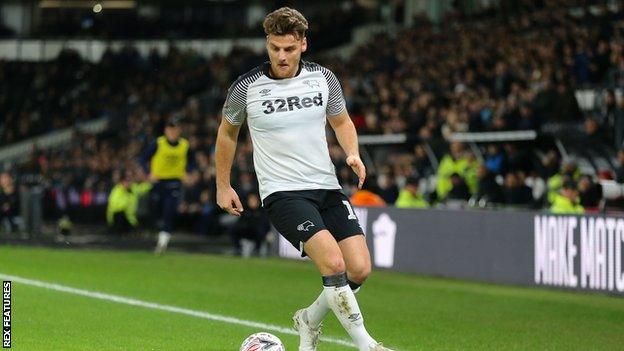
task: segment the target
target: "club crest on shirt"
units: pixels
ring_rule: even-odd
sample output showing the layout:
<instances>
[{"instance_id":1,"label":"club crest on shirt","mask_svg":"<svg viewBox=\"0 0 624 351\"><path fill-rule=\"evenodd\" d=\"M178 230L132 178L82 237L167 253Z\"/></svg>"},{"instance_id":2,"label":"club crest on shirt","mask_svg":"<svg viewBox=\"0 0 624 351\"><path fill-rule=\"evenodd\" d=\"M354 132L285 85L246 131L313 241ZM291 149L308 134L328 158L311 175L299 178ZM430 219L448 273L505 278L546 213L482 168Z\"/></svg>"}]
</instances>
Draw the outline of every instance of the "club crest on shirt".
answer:
<instances>
[{"instance_id":1,"label":"club crest on shirt","mask_svg":"<svg viewBox=\"0 0 624 351\"><path fill-rule=\"evenodd\" d=\"M320 83L316 80L305 80L301 82L311 88L320 88Z\"/></svg>"}]
</instances>

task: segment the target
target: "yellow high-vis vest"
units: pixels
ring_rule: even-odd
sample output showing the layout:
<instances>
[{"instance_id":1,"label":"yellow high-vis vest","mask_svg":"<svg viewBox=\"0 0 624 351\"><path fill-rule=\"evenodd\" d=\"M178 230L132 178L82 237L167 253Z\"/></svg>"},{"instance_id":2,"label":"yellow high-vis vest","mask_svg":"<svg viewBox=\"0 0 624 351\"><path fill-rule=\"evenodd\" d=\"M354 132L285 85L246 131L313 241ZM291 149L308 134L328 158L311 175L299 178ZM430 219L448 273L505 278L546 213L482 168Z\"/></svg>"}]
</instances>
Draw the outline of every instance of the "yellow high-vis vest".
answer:
<instances>
[{"instance_id":1,"label":"yellow high-vis vest","mask_svg":"<svg viewBox=\"0 0 624 351\"><path fill-rule=\"evenodd\" d=\"M180 138L177 145L175 146L170 145L165 136L160 136L157 140L157 149L151 160L151 174L159 179L182 179L186 172L187 160L187 156L189 148L189 142L184 138Z\"/></svg>"}]
</instances>

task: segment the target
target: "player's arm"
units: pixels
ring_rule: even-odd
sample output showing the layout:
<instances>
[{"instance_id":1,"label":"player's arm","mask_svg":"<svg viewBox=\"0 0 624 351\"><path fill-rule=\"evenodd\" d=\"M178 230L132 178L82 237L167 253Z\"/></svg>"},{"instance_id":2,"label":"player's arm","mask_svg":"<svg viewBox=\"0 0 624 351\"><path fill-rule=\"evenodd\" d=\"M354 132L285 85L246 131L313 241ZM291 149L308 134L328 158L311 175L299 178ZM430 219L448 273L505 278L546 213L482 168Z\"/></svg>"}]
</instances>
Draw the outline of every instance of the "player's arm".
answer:
<instances>
[{"instance_id":1,"label":"player's arm","mask_svg":"<svg viewBox=\"0 0 624 351\"><path fill-rule=\"evenodd\" d=\"M215 157L216 175L217 199L217 205L224 210L233 215L239 216L243 209L241 202L236 192L231 186L230 180L233 161L235 156L237 140L241 125L246 117L246 100L247 90L243 80L240 78L229 88L222 111L222 119L218 131L216 143Z\"/></svg>"},{"instance_id":2,"label":"player's arm","mask_svg":"<svg viewBox=\"0 0 624 351\"><path fill-rule=\"evenodd\" d=\"M230 182L231 170L236 150L237 140L240 129L240 125L233 125L224 117L221 122L218 131L216 142L215 159L216 171L217 203L219 207L231 214L239 216L243 209L242 205L238 196L232 187Z\"/></svg>"},{"instance_id":3,"label":"player's arm","mask_svg":"<svg viewBox=\"0 0 624 351\"><path fill-rule=\"evenodd\" d=\"M339 114L334 116L328 116L328 120L337 137L339 143L346 155L346 162L353 170L357 175L359 179L358 184L358 188L361 188L366 178L366 170L364 165L360 158L357 134L355 127L345 107Z\"/></svg>"}]
</instances>

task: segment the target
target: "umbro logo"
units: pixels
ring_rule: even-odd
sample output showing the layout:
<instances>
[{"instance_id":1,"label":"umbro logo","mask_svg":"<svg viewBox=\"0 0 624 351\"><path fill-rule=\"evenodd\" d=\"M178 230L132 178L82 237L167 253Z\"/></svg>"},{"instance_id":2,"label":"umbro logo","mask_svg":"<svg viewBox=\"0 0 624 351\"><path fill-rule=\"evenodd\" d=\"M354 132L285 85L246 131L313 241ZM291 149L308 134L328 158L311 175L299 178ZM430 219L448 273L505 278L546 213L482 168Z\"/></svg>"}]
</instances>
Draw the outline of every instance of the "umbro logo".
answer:
<instances>
[{"instance_id":1,"label":"umbro logo","mask_svg":"<svg viewBox=\"0 0 624 351\"><path fill-rule=\"evenodd\" d=\"M360 319L361 317L360 313L352 313L354 314L350 314L348 318L349 318L350 321L354 322Z\"/></svg>"},{"instance_id":2,"label":"umbro logo","mask_svg":"<svg viewBox=\"0 0 624 351\"><path fill-rule=\"evenodd\" d=\"M264 97L269 96L271 91L270 89L264 89L259 92L263 98Z\"/></svg>"},{"instance_id":3,"label":"umbro logo","mask_svg":"<svg viewBox=\"0 0 624 351\"><path fill-rule=\"evenodd\" d=\"M308 231L310 227L314 227L314 225L310 220L306 220L306 221L298 225L297 228L298 231Z\"/></svg>"},{"instance_id":4,"label":"umbro logo","mask_svg":"<svg viewBox=\"0 0 624 351\"><path fill-rule=\"evenodd\" d=\"M310 87L311 88L320 88L320 83L316 80L306 80L302 82L302 83Z\"/></svg>"}]
</instances>

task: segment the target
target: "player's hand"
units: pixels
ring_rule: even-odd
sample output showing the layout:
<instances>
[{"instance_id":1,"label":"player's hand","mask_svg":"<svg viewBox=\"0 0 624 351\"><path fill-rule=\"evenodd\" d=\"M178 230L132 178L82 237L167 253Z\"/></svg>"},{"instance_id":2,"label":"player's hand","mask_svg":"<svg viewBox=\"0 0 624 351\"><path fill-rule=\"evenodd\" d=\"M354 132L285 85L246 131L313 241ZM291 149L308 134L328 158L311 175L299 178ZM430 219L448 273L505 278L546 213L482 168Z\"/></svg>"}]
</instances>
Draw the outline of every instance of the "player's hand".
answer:
<instances>
[{"instance_id":1,"label":"player's hand","mask_svg":"<svg viewBox=\"0 0 624 351\"><path fill-rule=\"evenodd\" d=\"M355 156L351 155L353 156L348 156L346 160L347 165L349 165L359 178L358 185L358 189L361 189L364 183L366 176L366 169L364 165L359 156Z\"/></svg>"},{"instance_id":2,"label":"player's hand","mask_svg":"<svg viewBox=\"0 0 624 351\"><path fill-rule=\"evenodd\" d=\"M233 188L230 187L226 188L217 188L217 204L220 208L229 213L236 216L240 216L243 211L243 207L238 196L236 192Z\"/></svg>"}]
</instances>

